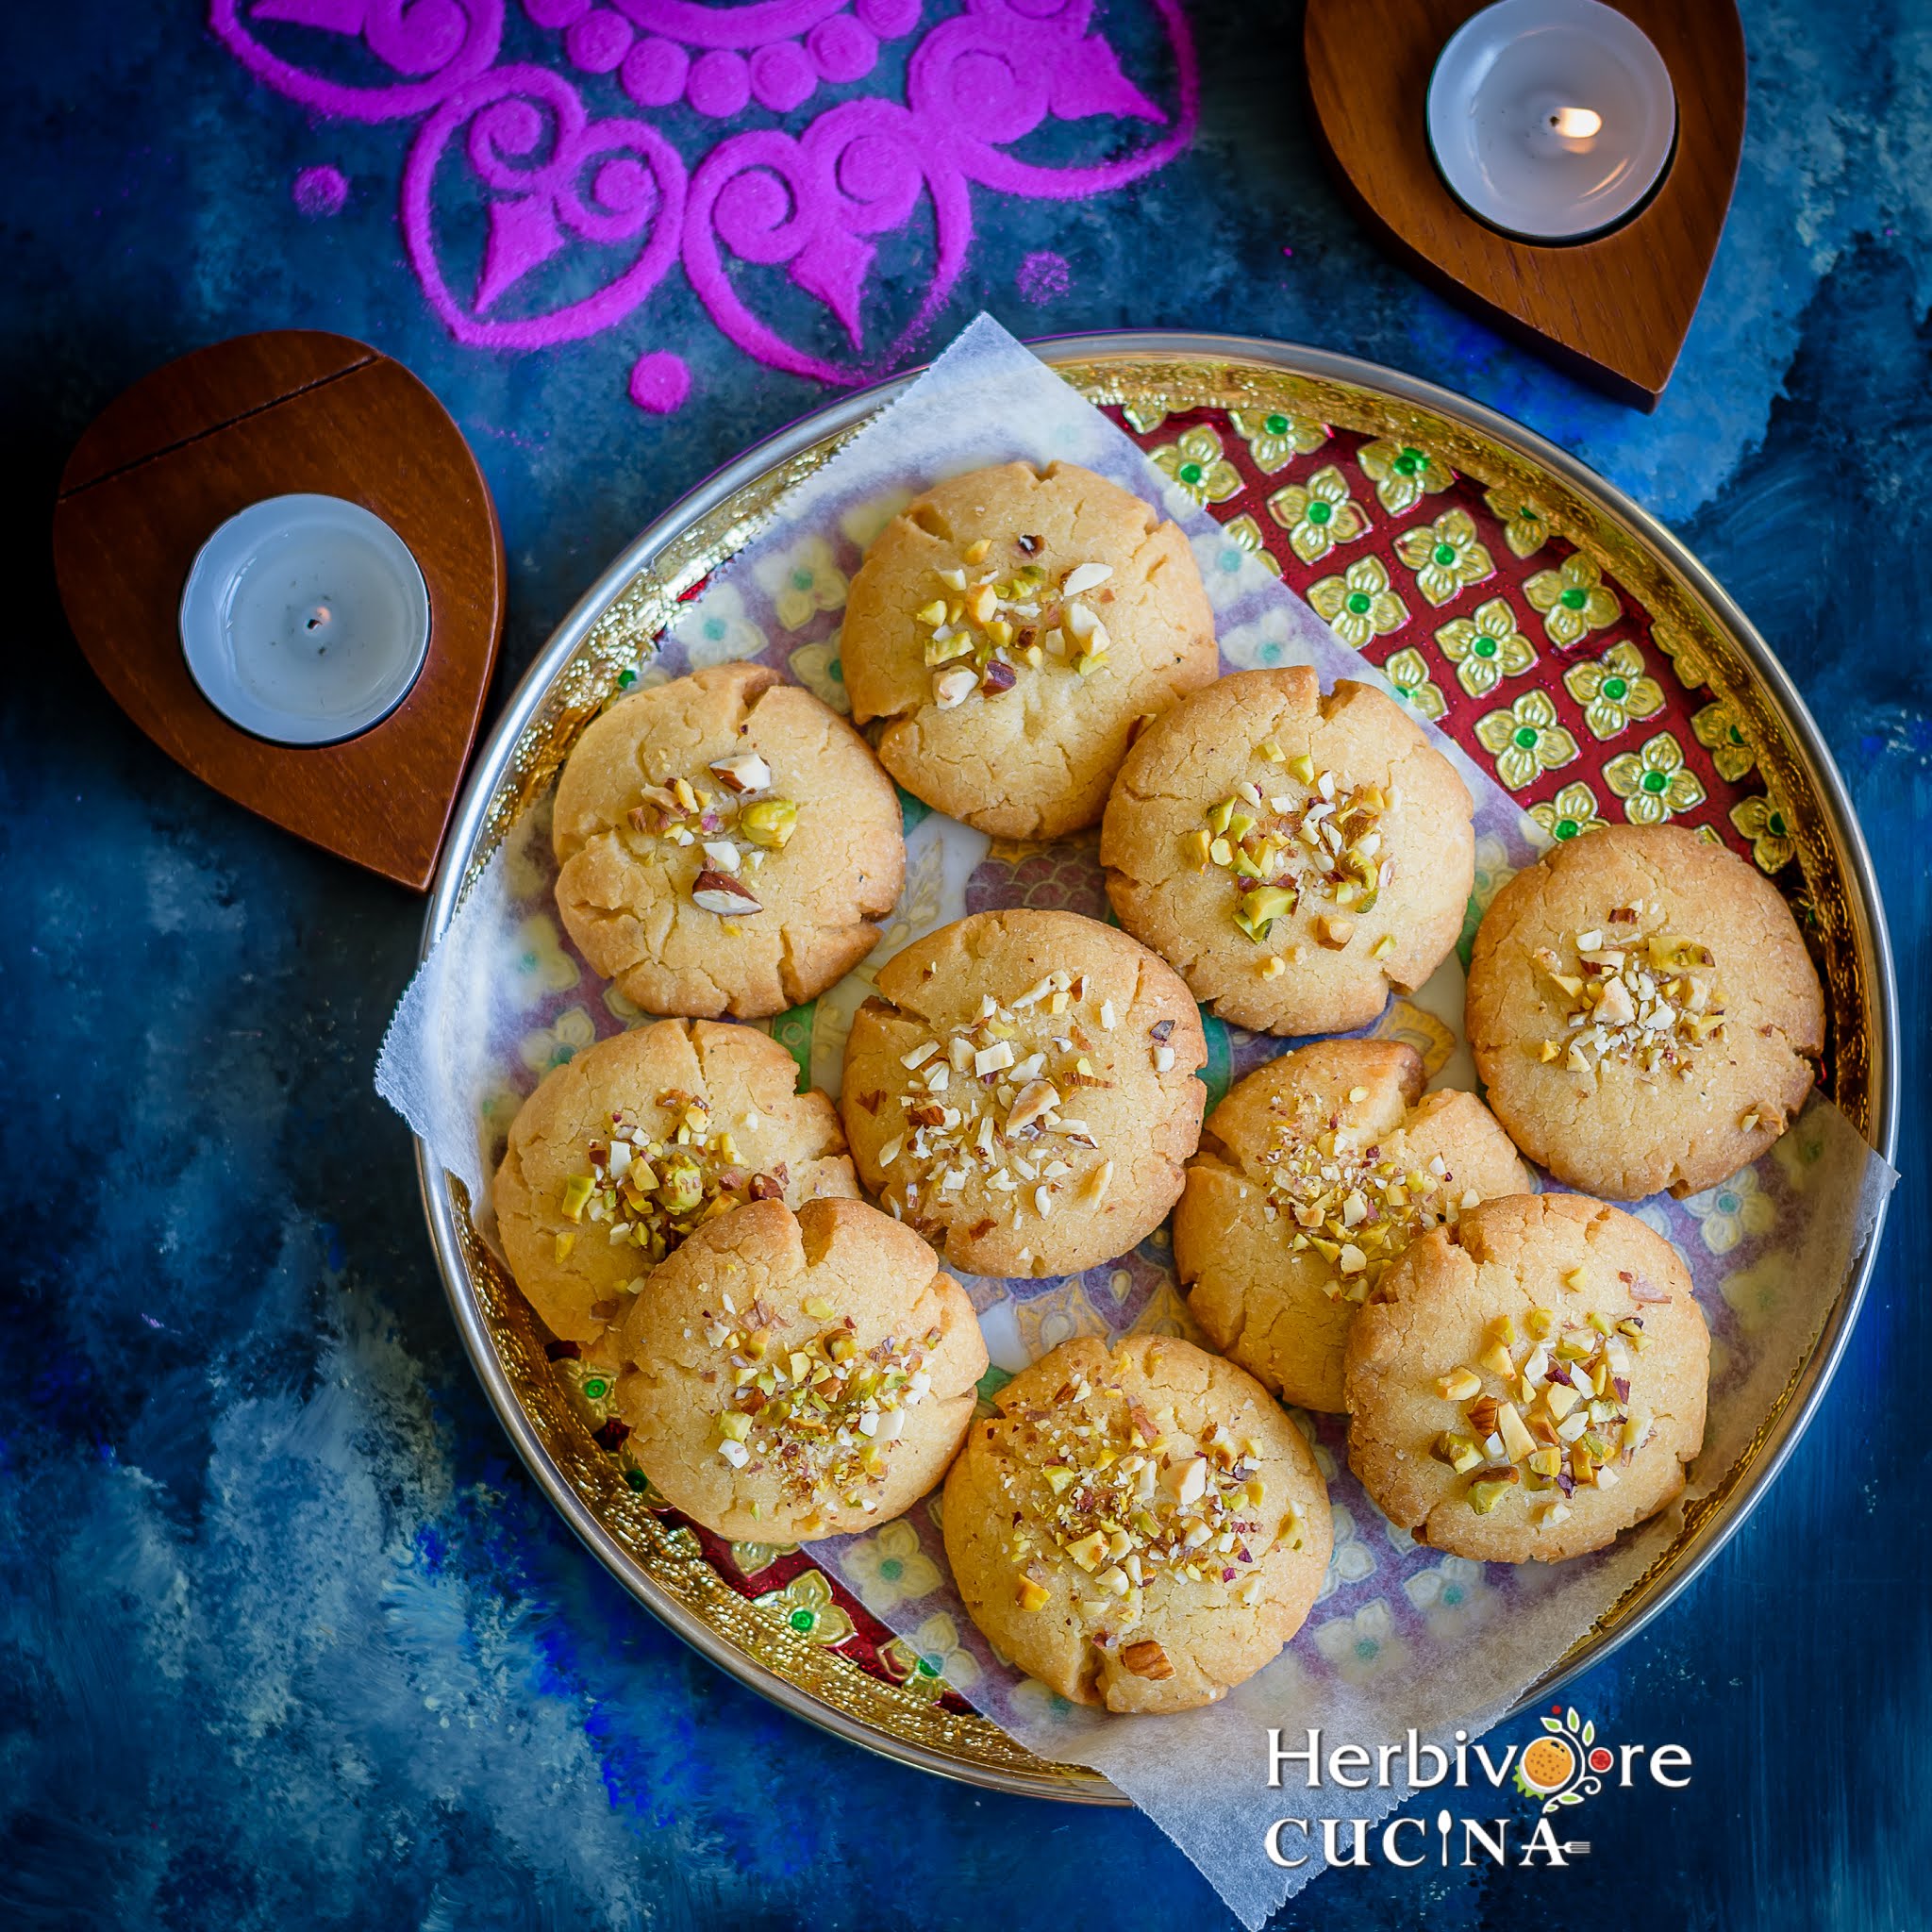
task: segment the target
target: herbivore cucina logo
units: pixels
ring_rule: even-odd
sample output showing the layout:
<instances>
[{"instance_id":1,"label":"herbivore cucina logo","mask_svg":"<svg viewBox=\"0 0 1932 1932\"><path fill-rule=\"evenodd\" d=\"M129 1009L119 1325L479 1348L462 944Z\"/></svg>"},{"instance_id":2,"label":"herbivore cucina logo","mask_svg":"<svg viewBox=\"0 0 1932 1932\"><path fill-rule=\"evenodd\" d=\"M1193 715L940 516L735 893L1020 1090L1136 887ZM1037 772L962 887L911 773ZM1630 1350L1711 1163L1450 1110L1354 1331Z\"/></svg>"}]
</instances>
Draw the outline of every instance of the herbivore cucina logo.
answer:
<instances>
[{"instance_id":1,"label":"herbivore cucina logo","mask_svg":"<svg viewBox=\"0 0 1932 1932\"><path fill-rule=\"evenodd\" d=\"M1463 1817L1443 1807L1433 1822L1418 1816L1396 1816L1374 1827L1364 1818L1324 1816L1319 1801L1307 1807L1308 1814L1276 1818L1265 1833L1264 1851L1275 1865L1295 1869L1318 1857L1330 1866L1363 1866L1376 1862L1406 1868L1430 1863L1469 1869L1482 1864L1560 1867L1591 1852L1590 1840L1560 1838L1556 1821L1610 1783L1628 1790L1643 1774L1666 1789L1681 1790L1690 1783L1691 1754L1683 1746L1600 1742L1594 1723L1559 1705L1541 1720L1544 1734L1522 1748L1509 1744L1494 1751L1458 1728L1448 1746L1421 1741L1412 1728L1400 1743L1324 1745L1318 1727L1292 1742L1280 1729L1268 1730L1268 1787L1276 1790L1511 1790L1533 1801L1534 1816Z\"/></svg>"}]
</instances>

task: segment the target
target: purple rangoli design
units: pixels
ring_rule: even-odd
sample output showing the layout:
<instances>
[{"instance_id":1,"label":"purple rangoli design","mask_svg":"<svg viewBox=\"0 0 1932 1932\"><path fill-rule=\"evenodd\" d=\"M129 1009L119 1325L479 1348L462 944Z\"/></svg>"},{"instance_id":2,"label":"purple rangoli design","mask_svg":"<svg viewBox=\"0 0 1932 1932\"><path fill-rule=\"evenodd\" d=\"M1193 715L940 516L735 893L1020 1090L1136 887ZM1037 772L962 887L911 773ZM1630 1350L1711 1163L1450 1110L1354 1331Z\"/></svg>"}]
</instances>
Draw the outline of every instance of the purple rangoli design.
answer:
<instances>
[{"instance_id":1,"label":"purple rangoli design","mask_svg":"<svg viewBox=\"0 0 1932 1932\"><path fill-rule=\"evenodd\" d=\"M956 287L974 240L974 190L1069 201L1118 189L1167 164L1191 140L1197 114L1197 68L1178 0L1118 0L1158 25L1172 69L1172 100L1162 106L1128 75L1088 0L975 0L930 23L921 0L520 0L522 26L506 18L512 0L211 0L212 29L255 76L325 119L416 123L400 175L401 225L409 263L434 310L459 341L486 348L539 350L623 325L676 267L727 340L769 365L841 386L863 383L901 363ZM631 400L655 414L677 409L690 391L689 367L669 348L641 352L628 377ZM294 200L306 214L334 213L347 188L339 169L321 165L298 175ZM1027 257L1018 285L1028 301L1045 302L1068 287L1068 263L1046 251ZM888 42L904 82L895 96L877 76ZM1041 133L1070 123L1092 158L1068 159L1069 140ZM512 28L539 58L505 58Z\"/></svg>"}]
</instances>

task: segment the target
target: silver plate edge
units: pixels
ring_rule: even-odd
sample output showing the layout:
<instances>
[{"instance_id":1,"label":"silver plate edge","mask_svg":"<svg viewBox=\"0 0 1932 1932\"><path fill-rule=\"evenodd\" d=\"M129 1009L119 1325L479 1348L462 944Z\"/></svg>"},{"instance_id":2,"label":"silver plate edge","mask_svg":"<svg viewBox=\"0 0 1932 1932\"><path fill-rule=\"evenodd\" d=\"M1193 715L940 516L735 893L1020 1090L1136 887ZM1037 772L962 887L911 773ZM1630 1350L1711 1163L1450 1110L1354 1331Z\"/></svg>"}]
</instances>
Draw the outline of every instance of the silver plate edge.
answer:
<instances>
[{"instance_id":1,"label":"silver plate edge","mask_svg":"<svg viewBox=\"0 0 1932 1932\"><path fill-rule=\"evenodd\" d=\"M1333 351L1248 337L1197 332L1124 330L1042 338L1029 343L1048 363L1192 357L1253 362L1293 375L1364 387L1462 421L1559 475L1645 541L1735 639L1790 723L1855 880L1854 934L1868 956L1874 997L1873 1063L1878 1153L1895 1160L1899 1103L1897 990L1889 930L1875 872L1845 786L1803 698L1762 636L1707 568L1663 524L1579 460L1505 414L1407 374ZM632 1563L543 1450L500 1364L462 1261L447 1174L431 1171L426 1144L417 1139L416 1158L426 1221L458 1333L486 1395L524 1463L585 1546L646 1608L708 1659L791 1714L868 1751L960 1783L1078 1804L1125 1807L1130 1802L1102 1779L1087 1783L958 1763L923 1746L889 1737L814 1699L727 1643ZM425 956L456 912L471 852L509 752L552 682L613 600L661 548L695 520L774 464L858 423L910 386L920 369L844 395L772 434L700 483L647 526L587 590L520 679L473 768L445 836L426 909L419 958ZM1512 1718L1541 1702L1631 1641L1689 1587L1747 1521L1803 1437L1842 1358L1874 1270L1888 1204L1883 1204L1851 1277L1747 1482L1680 1567L1631 1618L1584 1654L1528 1687L1507 1715Z\"/></svg>"}]
</instances>

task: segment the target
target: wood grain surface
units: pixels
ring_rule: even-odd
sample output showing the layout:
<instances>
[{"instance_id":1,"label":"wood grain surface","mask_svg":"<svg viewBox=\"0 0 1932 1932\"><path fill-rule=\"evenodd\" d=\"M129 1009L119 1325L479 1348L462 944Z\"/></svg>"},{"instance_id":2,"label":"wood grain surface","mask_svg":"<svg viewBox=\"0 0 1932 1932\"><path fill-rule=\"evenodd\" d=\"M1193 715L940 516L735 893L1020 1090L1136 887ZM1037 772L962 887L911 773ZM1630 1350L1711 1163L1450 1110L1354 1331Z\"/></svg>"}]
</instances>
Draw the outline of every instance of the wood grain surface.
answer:
<instances>
[{"instance_id":1,"label":"wood grain surface","mask_svg":"<svg viewBox=\"0 0 1932 1932\"><path fill-rule=\"evenodd\" d=\"M498 518L473 454L435 396L402 365L346 337L294 329L239 338L186 356L133 385L88 428L65 467L54 520L55 562L63 603L82 649L111 695L161 748L210 786L296 834L415 890L425 890L475 738L503 625L505 565ZM411 691L391 717L356 739L325 747L272 744L234 726L206 700L191 675L179 642L178 608L187 575L200 547L221 523L260 498L307 491L353 500L385 519L414 553L428 589L431 617L428 660Z\"/></svg>"},{"instance_id":2,"label":"wood grain surface","mask_svg":"<svg viewBox=\"0 0 1932 1932\"><path fill-rule=\"evenodd\" d=\"M1650 37L1670 70L1679 107L1677 149L1659 189L1636 217L1606 236L1573 243L1539 245L1500 235L1467 212L1444 185L1428 148L1425 104L1430 73L1446 40L1487 0L1308 0L1305 27L1307 76L1319 132L1346 192L1409 267L1444 293L1622 400L1652 410L1669 380L1703 290L1730 201L1741 150L1746 101L1745 47L1735 0L1620 0L1620 8Z\"/></svg>"}]
</instances>

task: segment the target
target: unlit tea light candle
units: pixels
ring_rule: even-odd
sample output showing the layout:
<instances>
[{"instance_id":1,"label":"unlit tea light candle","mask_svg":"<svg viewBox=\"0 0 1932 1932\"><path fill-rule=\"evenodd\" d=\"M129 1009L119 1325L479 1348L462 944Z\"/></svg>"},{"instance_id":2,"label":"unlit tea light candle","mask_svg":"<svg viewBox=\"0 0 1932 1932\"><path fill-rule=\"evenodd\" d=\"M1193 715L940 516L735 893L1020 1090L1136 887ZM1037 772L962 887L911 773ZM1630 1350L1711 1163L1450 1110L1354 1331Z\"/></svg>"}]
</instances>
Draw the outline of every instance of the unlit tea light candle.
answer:
<instances>
[{"instance_id":1,"label":"unlit tea light candle","mask_svg":"<svg viewBox=\"0 0 1932 1932\"><path fill-rule=\"evenodd\" d=\"M355 503L321 494L290 494L258 502L220 525L196 557L183 595L179 625L188 666L202 693L235 724L264 740L291 745L321 745L351 739L383 721L407 696L426 660L431 618L426 586L412 553L387 523Z\"/></svg>"},{"instance_id":2,"label":"unlit tea light candle","mask_svg":"<svg viewBox=\"0 0 1932 1932\"><path fill-rule=\"evenodd\" d=\"M1626 16L1596 0L1500 0L1465 23L1445 45L1433 73L1427 97L1427 133L1438 166L1453 193L1476 217L1503 233L1531 241L1575 242L1615 227L1640 208L1668 168L1676 137L1676 99L1667 67L1650 40Z\"/></svg>"}]
</instances>

